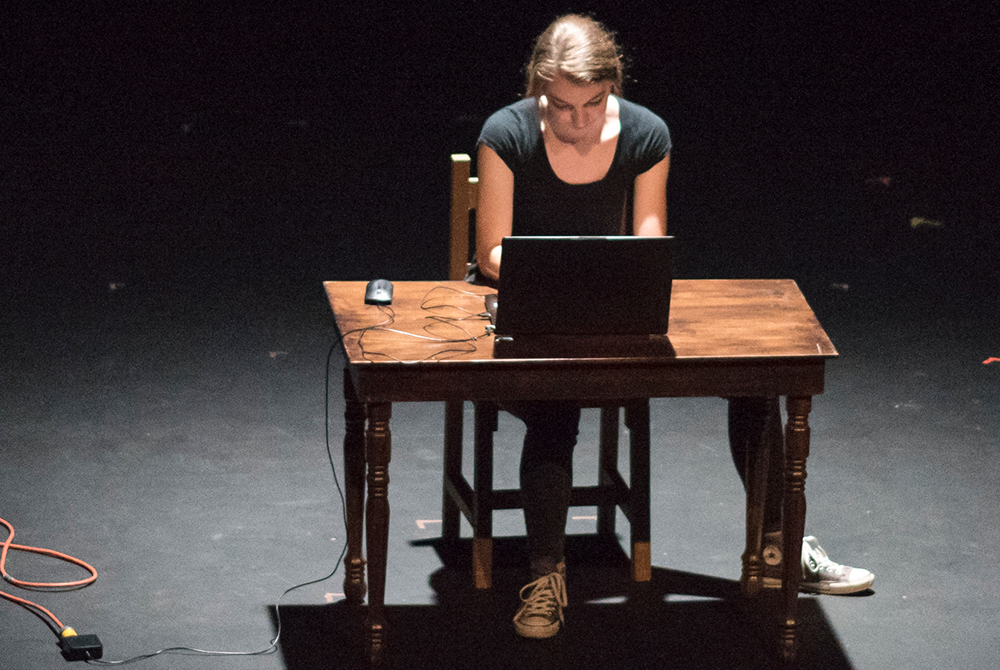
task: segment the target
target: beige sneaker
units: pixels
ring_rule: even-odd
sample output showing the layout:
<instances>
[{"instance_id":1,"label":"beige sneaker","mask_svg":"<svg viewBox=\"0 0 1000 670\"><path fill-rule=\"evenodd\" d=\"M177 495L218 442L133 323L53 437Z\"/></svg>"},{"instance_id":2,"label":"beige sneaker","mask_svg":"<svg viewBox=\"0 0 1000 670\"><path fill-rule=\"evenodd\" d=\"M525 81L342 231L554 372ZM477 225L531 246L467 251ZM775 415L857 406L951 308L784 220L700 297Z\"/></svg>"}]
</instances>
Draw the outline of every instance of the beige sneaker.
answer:
<instances>
[{"instance_id":1,"label":"beige sneaker","mask_svg":"<svg viewBox=\"0 0 1000 670\"><path fill-rule=\"evenodd\" d=\"M567 599L564 573L553 572L526 585L521 589L520 596L522 603L513 620L517 633L523 637L537 639L549 638L557 634L564 619L562 610L567 604ZM559 567L564 569L562 563Z\"/></svg>"}]
</instances>

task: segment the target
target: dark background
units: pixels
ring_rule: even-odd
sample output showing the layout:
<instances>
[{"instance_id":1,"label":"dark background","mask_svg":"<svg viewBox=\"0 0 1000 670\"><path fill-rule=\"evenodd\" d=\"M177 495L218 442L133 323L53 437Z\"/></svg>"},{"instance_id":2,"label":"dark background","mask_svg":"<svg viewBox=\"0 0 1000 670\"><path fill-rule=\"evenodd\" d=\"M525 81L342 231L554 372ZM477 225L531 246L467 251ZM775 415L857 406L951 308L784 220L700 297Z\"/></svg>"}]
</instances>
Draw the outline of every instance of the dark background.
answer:
<instances>
[{"instance_id":1,"label":"dark background","mask_svg":"<svg viewBox=\"0 0 1000 670\"><path fill-rule=\"evenodd\" d=\"M491 111L518 98L532 38L563 8L535 3L365 3L351 6L256 10L232 3L152 3L84 4L74 14L47 3L24 13L7 8L4 22L2 204L4 262L22 276L104 282L151 276L156 283L191 275L304 282L378 276L407 279L443 276L448 153L473 151L479 126ZM684 276L791 276L808 284L851 283L852 273L901 269L919 252L934 283L966 280L936 270L935 265L980 266L996 251L992 225L997 199L995 123L997 68L990 17L966 3L939 3L932 11L905 4L800 3L757 9L740 2L579 4L616 30L631 64L625 94L666 118L675 140L670 187L670 230L682 240ZM912 216L943 223L937 230L910 228Z\"/></svg>"},{"instance_id":2,"label":"dark background","mask_svg":"<svg viewBox=\"0 0 1000 670\"><path fill-rule=\"evenodd\" d=\"M449 153L472 151L486 115L518 98L532 39L561 11L592 10L618 34L631 65L624 95L660 113L674 134L668 227L680 240L677 273L684 277L789 277L797 280L840 352L812 414L808 525L835 558L876 572L875 592L860 598L802 598L804 666L881 668L958 666L996 668L1000 491L997 373L998 342L997 23L985 3L775 3L763 9L744 2L595 3L387 2L297 4L133 2L3 4L0 10L0 450L0 515L14 523L21 542L76 554L98 566L102 579L82 592L38 596L83 633L98 632L111 659L176 645L258 650L274 634L272 605L283 588L315 578L331 567L344 537L325 452L325 357L335 335L321 280L444 278L446 272ZM715 399L654 401L654 589L652 602L575 606L555 646L527 648L509 631L519 572L484 600L469 590L467 570L443 566L428 544L439 531L413 523L440 511L440 407L418 404L394 406L393 513L388 601L399 667L444 667L442 656L474 667L677 664L693 667L758 667L769 653L738 617L735 594L743 539L742 496L725 447L725 404ZM283 600L287 626L279 655L225 660L219 667L312 669L352 659L350 616L336 605L339 577ZM0 604L0 651L13 667L65 666L43 623L11 604ZM583 583L624 597L626 587L603 570L570 583L573 600ZM498 434L498 447L515 473L519 430L508 421ZM57 578L60 568L17 555L14 575ZM149 662L149 667L215 667L216 661L173 656ZM329 408L336 451L343 408L335 384ZM595 437L585 433L577 454L593 454Z\"/></svg>"}]
</instances>

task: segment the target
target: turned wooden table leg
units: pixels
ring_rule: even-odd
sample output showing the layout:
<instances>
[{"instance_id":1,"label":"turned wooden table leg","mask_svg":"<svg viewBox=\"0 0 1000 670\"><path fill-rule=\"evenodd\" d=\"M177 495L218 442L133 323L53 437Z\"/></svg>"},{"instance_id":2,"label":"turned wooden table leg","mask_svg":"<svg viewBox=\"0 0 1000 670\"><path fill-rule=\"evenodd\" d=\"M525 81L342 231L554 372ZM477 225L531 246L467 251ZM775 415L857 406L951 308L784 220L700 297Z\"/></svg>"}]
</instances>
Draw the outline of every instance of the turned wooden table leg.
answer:
<instances>
[{"instance_id":1,"label":"turned wooden table leg","mask_svg":"<svg viewBox=\"0 0 1000 670\"><path fill-rule=\"evenodd\" d=\"M366 512L366 544L369 574L369 616L371 651L372 664L380 664L384 658L385 647L386 621L384 608L389 517L388 487L389 481L388 465L391 459L391 435L389 427L391 403L368 403L367 408L367 429L365 435L366 458L368 467L367 483L368 493Z\"/></svg>"},{"instance_id":2,"label":"turned wooden table leg","mask_svg":"<svg viewBox=\"0 0 1000 670\"><path fill-rule=\"evenodd\" d=\"M783 507L783 540L784 548L783 595L785 615L781 639L782 652L786 661L793 661L796 655L798 623L796 619L799 586L801 581L801 549L806 513L805 482L807 476L806 463L809 452L810 431L807 417L811 410L811 397L787 397L787 409L788 419L785 438L785 483Z\"/></svg>"},{"instance_id":3,"label":"turned wooden table leg","mask_svg":"<svg viewBox=\"0 0 1000 670\"><path fill-rule=\"evenodd\" d=\"M345 566L344 592L347 601L353 604L360 604L364 599L366 591L365 576L365 563L362 552L364 502L365 484L365 411L363 405L357 399L349 373L346 368L344 372L345 424L345 432L343 448L345 475L345 491L347 547Z\"/></svg>"}]
</instances>

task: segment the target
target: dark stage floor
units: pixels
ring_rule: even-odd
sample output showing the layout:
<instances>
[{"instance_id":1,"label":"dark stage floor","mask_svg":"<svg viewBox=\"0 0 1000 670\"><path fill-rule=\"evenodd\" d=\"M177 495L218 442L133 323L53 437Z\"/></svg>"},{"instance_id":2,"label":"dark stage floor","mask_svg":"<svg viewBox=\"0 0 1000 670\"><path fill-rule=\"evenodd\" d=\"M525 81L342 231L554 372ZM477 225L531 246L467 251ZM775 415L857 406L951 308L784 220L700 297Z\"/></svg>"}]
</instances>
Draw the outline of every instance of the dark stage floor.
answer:
<instances>
[{"instance_id":1,"label":"dark stage floor","mask_svg":"<svg viewBox=\"0 0 1000 670\"><path fill-rule=\"evenodd\" d=\"M448 152L471 149L484 114L515 96L519 80L502 80L481 104L454 105L476 87L450 69L422 84L413 61L393 58L432 43L418 33L387 39L408 18L391 12L388 25L352 14L347 30L328 16L276 13L89 16L80 28L50 16L20 22L2 110L10 137L0 158L4 230L0 376L0 516L16 526L16 542L68 552L96 566L101 578L82 592L32 595L80 633L99 634L109 661L179 645L229 651L265 649L276 632L274 603L286 588L330 574L345 543L341 507L325 448L325 363L335 334L320 283L326 279L430 279L444 276ZM845 24L802 53L803 37L769 61L758 51L733 72L728 32L702 36L699 15L663 9L680 47L661 44L621 16L622 39L637 45L634 96L666 117L677 142L670 187L671 228L680 241L679 274L688 277L790 277L797 280L841 354L828 365L827 392L813 401L807 528L835 558L876 572L874 591L850 598L802 596L802 667L882 669L996 668L1000 588L992 576L1000 546L1000 363L983 362L1000 356L995 185L991 145L978 141L987 106L969 96L945 113L907 86L885 87L875 74L810 86L811 77L838 77L819 66ZM463 559L438 547L443 407L405 403L394 408L388 596L392 658L397 668L765 667L769 650L737 595L743 536L743 496L728 454L723 400L653 401L653 583L630 590L618 548L594 546L592 510L573 510L567 629L553 641L534 644L517 639L510 624L523 571L518 513L498 514L496 526L505 535L495 589L476 594ZM176 654L143 661L138 668L352 668L354 620L342 604L342 570L281 600L282 641L273 655L206 659ZM0 667L62 668L56 640L39 618L1 601ZM7 569L19 579L62 580L78 573L52 561L12 553ZM498 479L514 481L521 428L505 416L499 435ZM342 429L341 360L333 356L329 432L337 465ZM586 413L576 465L580 481L593 471L597 423ZM479 75L505 60L515 71L539 22L525 21L512 55L497 47ZM357 79L327 70L341 29ZM776 77L788 67L795 82L750 88L749 74ZM876 30L859 47L864 65L878 54ZM980 63L975 41L948 56ZM465 18L464 47L484 39ZM744 29L767 19L740 14ZM520 25L499 9L492 20Z\"/></svg>"}]
</instances>

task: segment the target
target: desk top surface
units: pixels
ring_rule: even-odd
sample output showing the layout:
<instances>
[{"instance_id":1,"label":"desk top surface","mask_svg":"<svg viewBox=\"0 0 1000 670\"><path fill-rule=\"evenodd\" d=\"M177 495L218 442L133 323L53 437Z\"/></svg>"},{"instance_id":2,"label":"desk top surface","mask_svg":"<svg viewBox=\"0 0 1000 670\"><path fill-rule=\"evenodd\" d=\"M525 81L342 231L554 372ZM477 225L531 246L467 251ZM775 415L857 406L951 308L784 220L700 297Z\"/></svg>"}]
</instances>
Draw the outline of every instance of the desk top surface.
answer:
<instances>
[{"instance_id":1,"label":"desk top surface","mask_svg":"<svg viewBox=\"0 0 1000 670\"><path fill-rule=\"evenodd\" d=\"M344 335L343 348L351 365L434 365L463 364L518 365L518 359L494 359L492 335L487 334L483 297L494 290L461 282L395 282L393 304L385 308L364 304L365 281L353 282L327 282L323 283L340 333ZM662 362L729 359L758 360L798 358L831 358L838 354L794 280L675 280L673 287L668 338L674 353Z\"/></svg>"}]
</instances>

